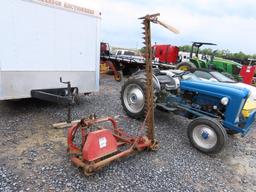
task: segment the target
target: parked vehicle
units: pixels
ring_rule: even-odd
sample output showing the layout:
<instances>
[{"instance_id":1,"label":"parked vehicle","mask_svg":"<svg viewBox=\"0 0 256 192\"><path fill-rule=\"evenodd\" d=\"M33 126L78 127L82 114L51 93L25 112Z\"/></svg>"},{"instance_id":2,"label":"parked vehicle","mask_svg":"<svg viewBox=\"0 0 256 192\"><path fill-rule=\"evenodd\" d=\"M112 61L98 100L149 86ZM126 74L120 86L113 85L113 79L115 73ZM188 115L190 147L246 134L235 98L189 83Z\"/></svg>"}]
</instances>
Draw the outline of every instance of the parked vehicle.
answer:
<instances>
[{"instance_id":1,"label":"parked vehicle","mask_svg":"<svg viewBox=\"0 0 256 192\"><path fill-rule=\"evenodd\" d=\"M249 59L251 58L248 59L249 63L250 64L242 66L242 68L240 72L240 75L243 79L243 83L249 84L250 85L254 85L255 87L256 83L256 77L255 79L256 71L256 64L255 66L256 59Z\"/></svg>"},{"instance_id":2,"label":"parked vehicle","mask_svg":"<svg viewBox=\"0 0 256 192\"><path fill-rule=\"evenodd\" d=\"M169 64L173 64L177 63L178 59L179 48L175 46L169 45L161 45L157 44L153 46L152 45L153 59L154 59L162 63Z\"/></svg>"},{"instance_id":3,"label":"parked vehicle","mask_svg":"<svg viewBox=\"0 0 256 192\"><path fill-rule=\"evenodd\" d=\"M217 71L209 69L192 69L191 72L202 80L206 80L218 82L227 83L237 83L237 81L228 77Z\"/></svg>"},{"instance_id":4,"label":"parked vehicle","mask_svg":"<svg viewBox=\"0 0 256 192\"><path fill-rule=\"evenodd\" d=\"M145 65L145 60L143 56L138 56L135 52L127 50L117 50L113 53L107 52L104 51L106 46L110 46L106 43L101 43L101 61L104 63L108 63L109 68L114 72L114 74L115 80L120 81L121 79L120 72L118 71L122 71L124 75L130 75L140 69L144 69ZM170 69L171 68L175 69L175 65L171 65L178 61L178 51L179 51L178 47L170 45L153 45L152 48L153 55L154 65L160 66L162 68L166 68ZM109 54L104 54L107 53Z\"/></svg>"},{"instance_id":5,"label":"parked vehicle","mask_svg":"<svg viewBox=\"0 0 256 192\"><path fill-rule=\"evenodd\" d=\"M190 57L190 53L188 52L179 51L179 56L178 63L183 62L189 62Z\"/></svg>"},{"instance_id":6,"label":"parked vehicle","mask_svg":"<svg viewBox=\"0 0 256 192\"><path fill-rule=\"evenodd\" d=\"M188 127L187 133L192 145L202 152L210 154L211 153L217 153L222 150L227 140L227 133L234 134L239 133L243 136L245 136L251 128L255 127L256 123L256 110L251 111L249 116L244 116L242 111L246 102L247 102L251 93L247 88L236 87L226 83L214 82L210 82L203 81L193 74L189 72L185 72L166 70L165 71L155 70L154 75L155 104L157 108L168 112L172 112L192 120ZM139 71L131 76L124 84L121 91L121 102L124 110L130 117L137 118L142 118L145 114L145 97L144 97L146 89L145 82L145 75L144 71Z\"/></svg>"},{"instance_id":7,"label":"parked vehicle","mask_svg":"<svg viewBox=\"0 0 256 192\"><path fill-rule=\"evenodd\" d=\"M135 51L127 50L116 50L114 54L112 55L121 56L135 56L136 54L136 52Z\"/></svg>"},{"instance_id":8,"label":"parked vehicle","mask_svg":"<svg viewBox=\"0 0 256 192\"><path fill-rule=\"evenodd\" d=\"M181 62L181 63L177 65L177 69L184 70L189 70L195 68L202 68L213 69L218 71L222 73L231 78L240 79L240 78L239 74L242 67L243 66L239 63L229 60L217 57L215 57L215 52L211 55L210 60L206 55L199 58L199 50L201 46L206 45L217 45L212 43L197 42L193 42L192 47L190 54L190 61L188 62Z\"/></svg>"},{"instance_id":9,"label":"parked vehicle","mask_svg":"<svg viewBox=\"0 0 256 192\"><path fill-rule=\"evenodd\" d=\"M84 2L72 0L65 2L60 0L59 2L35 0L31 1L17 0L9 0L7 1L0 1L0 23L1 27L0 46L0 100L5 100L27 98L34 97L47 100L58 101L68 94L68 90L67 85L61 84L60 77L70 85L72 93L79 90L82 94L99 90L99 79L100 37L99 30L101 13L91 8L89 2Z\"/></svg>"},{"instance_id":10,"label":"parked vehicle","mask_svg":"<svg viewBox=\"0 0 256 192\"><path fill-rule=\"evenodd\" d=\"M100 46L100 55L104 56L107 55L107 56L110 55L110 48L109 43L103 42L102 42L100 44L101 48Z\"/></svg>"}]
</instances>

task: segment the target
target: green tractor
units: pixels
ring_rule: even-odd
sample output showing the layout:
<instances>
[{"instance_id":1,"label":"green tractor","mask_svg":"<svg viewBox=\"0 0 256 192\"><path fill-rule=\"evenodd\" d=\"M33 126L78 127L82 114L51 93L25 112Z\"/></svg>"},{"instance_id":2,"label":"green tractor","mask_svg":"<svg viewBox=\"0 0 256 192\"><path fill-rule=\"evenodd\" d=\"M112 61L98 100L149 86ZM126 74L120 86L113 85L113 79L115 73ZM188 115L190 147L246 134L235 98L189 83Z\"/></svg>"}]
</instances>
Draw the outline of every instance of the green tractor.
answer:
<instances>
[{"instance_id":1,"label":"green tractor","mask_svg":"<svg viewBox=\"0 0 256 192\"><path fill-rule=\"evenodd\" d=\"M186 71L187 70L192 70L198 68L204 68L216 70L233 79L235 79L239 80L240 78L239 74L242 67L243 66L239 63L235 62L231 60L224 59L215 56L216 52L216 50L214 51L210 57L206 55L202 55L200 59L199 56L199 50L202 45L217 45L213 43L195 42L193 42L190 54L190 57L189 62L182 62L177 65L177 69Z\"/></svg>"}]
</instances>

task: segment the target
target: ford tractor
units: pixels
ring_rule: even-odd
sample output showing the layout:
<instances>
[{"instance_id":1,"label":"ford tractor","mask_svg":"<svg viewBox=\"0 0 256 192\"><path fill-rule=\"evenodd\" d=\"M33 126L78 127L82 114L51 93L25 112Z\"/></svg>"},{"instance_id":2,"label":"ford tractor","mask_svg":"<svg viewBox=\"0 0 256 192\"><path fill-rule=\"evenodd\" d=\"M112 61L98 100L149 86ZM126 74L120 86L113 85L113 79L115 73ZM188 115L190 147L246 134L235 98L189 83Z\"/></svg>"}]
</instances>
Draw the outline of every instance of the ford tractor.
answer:
<instances>
[{"instance_id":1,"label":"ford tractor","mask_svg":"<svg viewBox=\"0 0 256 192\"><path fill-rule=\"evenodd\" d=\"M204 153L211 154L217 153L221 151L227 142L227 134L241 134L241 136L245 136L251 128L255 127L256 123L256 109L252 110L249 115L245 116L243 112L243 108L249 99L250 93L249 89L232 86L232 84L228 84L217 82L206 82L201 80L191 73L187 71L163 70L155 69L153 75L154 100L156 108L166 112L170 112L182 116L191 120L188 126L187 131L188 137L193 146L200 151ZM145 71L142 70L135 73L128 79L124 83L121 90L121 102L124 110L130 117L139 119L144 117L146 109L145 105L146 79Z\"/></svg>"}]
</instances>

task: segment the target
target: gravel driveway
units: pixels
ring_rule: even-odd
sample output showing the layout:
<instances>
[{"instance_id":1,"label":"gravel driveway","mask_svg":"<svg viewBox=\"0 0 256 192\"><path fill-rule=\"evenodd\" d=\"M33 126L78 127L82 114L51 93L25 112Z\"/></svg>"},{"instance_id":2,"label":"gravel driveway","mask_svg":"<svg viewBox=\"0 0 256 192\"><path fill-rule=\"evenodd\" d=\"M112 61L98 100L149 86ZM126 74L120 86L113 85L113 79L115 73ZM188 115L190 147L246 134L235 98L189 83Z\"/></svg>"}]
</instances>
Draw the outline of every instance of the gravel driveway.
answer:
<instances>
[{"instance_id":1,"label":"gravel driveway","mask_svg":"<svg viewBox=\"0 0 256 192\"><path fill-rule=\"evenodd\" d=\"M66 129L52 129L51 124L65 120L67 110L62 106L36 100L29 99L20 101L0 102L0 131L1 135L0 146L0 191L93 191L218 191L256 191L256 130L252 131L247 137L243 138L236 136L229 137L228 143L223 152L217 155L209 156L200 153L190 145L186 133L186 128L189 122L183 118L158 111L155 112L156 137L160 144L160 149L156 152L143 152L113 163L91 177L85 177L82 172L72 165L66 153ZM115 116L127 131L134 131L143 123L132 119L122 120L124 114L120 102L120 83L114 81L112 76L103 75L101 79L101 92L82 97L80 105L73 110L73 118L77 119L95 113L100 117L107 116Z\"/></svg>"}]
</instances>

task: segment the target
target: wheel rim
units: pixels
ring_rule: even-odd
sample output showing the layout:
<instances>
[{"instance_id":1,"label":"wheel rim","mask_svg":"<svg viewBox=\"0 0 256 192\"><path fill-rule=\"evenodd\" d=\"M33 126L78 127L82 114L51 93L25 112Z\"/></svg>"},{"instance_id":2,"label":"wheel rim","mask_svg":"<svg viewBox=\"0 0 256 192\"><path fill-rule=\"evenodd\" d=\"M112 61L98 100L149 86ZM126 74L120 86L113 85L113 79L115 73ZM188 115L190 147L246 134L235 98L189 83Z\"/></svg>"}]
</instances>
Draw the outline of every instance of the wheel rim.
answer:
<instances>
[{"instance_id":1,"label":"wheel rim","mask_svg":"<svg viewBox=\"0 0 256 192\"><path fill-rule=\"evenodd\" d=\"M210 149L214 147L217 143L217 136L215 132L212 128L207 125L197 125L193 130L193 131L192 135L195 142L199 147L206 149Z\"/></svg>"},{"instance_id":2,"label":"wheel rim","mask_svg":"<svg viewBox=\"0 0 256 192\"><path fill-rule=\"evenodd\" d=\"M189 67L187 66L181 66L180 65L179 70L186 71L190 70L189 69Z\"/></svg>"},{"instance_id":3,"label":"wheel rim","mask_svg":"<svg viewBox=\"0 0 256 192\"><path fill-rule=\"evenodd\" d=\"M126 107L130 112L134 113L138 113L143 109L145 100L144 97L143 91L139 85L135 84L131 84L127 86L124 91L124 95L123 97L124 103Z\"/></svg>"}]
</instances>

